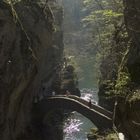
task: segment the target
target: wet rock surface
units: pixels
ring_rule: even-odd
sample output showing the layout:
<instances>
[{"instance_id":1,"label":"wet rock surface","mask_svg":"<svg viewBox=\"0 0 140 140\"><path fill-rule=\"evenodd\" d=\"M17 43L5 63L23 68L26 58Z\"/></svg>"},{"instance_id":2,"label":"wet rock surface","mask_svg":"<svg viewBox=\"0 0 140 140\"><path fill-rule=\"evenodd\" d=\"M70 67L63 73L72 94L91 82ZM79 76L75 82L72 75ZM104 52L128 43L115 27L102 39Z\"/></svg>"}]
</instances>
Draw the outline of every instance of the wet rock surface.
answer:
<instances>
[{"instance_id":1,"label":"wet rock surface","mask_svg":"<svg viewBox=\"0 0 140 140\"><path fill-rule=\"evenodd\" d=\"M0 140L32 140L30 139L38 140L43 139L39 128L34 130L34 124L32 124L31 115L32 104L35 96L39 95L42 89L42 85L51 86L55 80L59 71L56 67L61 56L63 48L63 46L54 47L52 41L54 37L53 32L53 17L52 12L49 6L45 3L41 5L37 3L33 3L28 1L23 1L19 2L14 5L10 5L0 0ZM55 51L59 49L58 53ZM61 36L59 39L63 38Z\"/></svg>"}]
</instances>

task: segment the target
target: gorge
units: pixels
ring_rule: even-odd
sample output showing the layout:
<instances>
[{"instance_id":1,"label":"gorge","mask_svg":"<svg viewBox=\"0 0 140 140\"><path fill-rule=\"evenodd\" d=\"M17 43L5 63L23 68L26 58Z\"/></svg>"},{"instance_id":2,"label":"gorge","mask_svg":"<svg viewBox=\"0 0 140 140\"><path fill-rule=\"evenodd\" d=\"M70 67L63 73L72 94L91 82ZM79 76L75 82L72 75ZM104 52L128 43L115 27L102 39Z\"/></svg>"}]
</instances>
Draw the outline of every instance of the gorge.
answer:
<instances>
[{"instance_id":1,"label":"gorge","mask_svg":"<svg viewBox=\"0 0 140 140\"><path fill-rule=\"evenodd\" d=\"M112 112L116 115L110 123L105 124L105 128L112 128L113 121L118 132L123 132L127 139L132 140L140 140L140 112L139 108L140 100L140 92L139 83L140 78L139 71L140 67L139 58L139 40L140 42L139 33L139 18L140 2L137 0L121 0L115 4L110 1L108 5L108 0L99 2L93 1L71 0L14 0L1 0L0 3L0 140L63 140L63 125L65 108L75 109L80 111L80 104L76 102L72 103L72 99L64 98L60 100L56 97L50 97L50 94L54 93L57 95L65 94L69 91L73 94L80 96L78 84L79 79L79 86L83 88L88 88L97 85L97 79L99 80L99 105ZM36 113L36 102L41 101L46 98L45 104L41 103L42 112ZM113 14L108 10L109 4L115 9ZM98 64L98 70L100 74L98 78L96 78L97 69L94 65ZM96 111L89 112L87 117L91 118ZM102 59L96 63L96 56ZM109 21L103 22L106 17L109 17ZM83 115L87 110L83 106ZM99 123L101 119L99 119L97 124L101 127ZM78 72L78 76L75 75L75 71ZM44 108L48 109L47 114ZM85 20L88 24L84 25ZM118 9L115 7L121 5ZM107 29L105 27L108 22ZM110 21L113 22L110 26ZM95 23L99 20L98 24Z\"/></svg>"}]
</instances>

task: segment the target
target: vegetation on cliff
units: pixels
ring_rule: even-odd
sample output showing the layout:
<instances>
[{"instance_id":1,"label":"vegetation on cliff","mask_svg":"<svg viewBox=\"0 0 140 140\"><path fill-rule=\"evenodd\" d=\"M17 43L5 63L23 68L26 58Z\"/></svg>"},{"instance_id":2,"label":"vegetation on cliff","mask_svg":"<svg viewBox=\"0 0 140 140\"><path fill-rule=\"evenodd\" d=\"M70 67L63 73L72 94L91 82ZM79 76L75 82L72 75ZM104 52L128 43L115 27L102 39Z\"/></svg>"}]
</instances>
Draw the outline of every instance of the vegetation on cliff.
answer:
<instances>
[{"instance_id":1,"label":"vegetation on cliff","mask_svg":"<svg viewBox=\"0 0 140 140\"><path fill-rule=\"evenodd\" d=\"M138 27L139 20L139 13L138 11L140 7L139 2L133 2L133 0L124 1L120 0L119 1L113 0L109 1L100 0L102 1L95 0L93 1L89 0L85 0L84 2L87 8L86 9L90 15L84 18L84 22L89 26L89 25L93 27L93 42L97 44L94 46L98 48L97 57L98 61L97 61L99 72L99 104L113 111L114 107L115 100L118 101L117 110L115 108L115 111L119 117L120 125L119 129L125 132L128 138L133 139L139 139L139 133L134 130L139 130L138 124L132 123L135 119L135 122L139 122L138 118L136 117L134 112L139 113L136 106L138 105L139 99L139 68L139 26ZM132 128L137 134L133 135L130 131Z\"/></svg>"},{"instance_id":2,"label":"vegetation on cliff","mask_svg":"<svg viewBox=\"0 0 140 140\"><path fill-rule=\"evenodd\" d=\"M47 2L40 3L33 1L24 0L18 1L7 0L3 1L1 0L0 3L0 140L32 140L30 139L38 140L43 139L39 128L36 129L36 126L40 124L43 128L43 122L37 122L33 123L32 116L32 108L35 97L41 96L43 89L46 88L51 87L58 77L60 70L62 58L63 50L63 42L62 31L58 31L54 32L54 17L53 19L54 14L60 12L54 11L53 15L50 7ZM58 18L62 19L62 14L60 14Z\"/></svg>"},{"instance_id":3,"label":"vegetation on cliff","mask_svg":"<svg viewBox=\"0 0 140 140\"><path fill-rule=\"evenodd\" d=\"M32 106L35 98L43 96L49 88L58 94L63 90L69 89L69 91L77 93L77 80L72 63L76 68L76 69L79 74L81 86L89 87L96 84L95 79L95 72L98 71L99 85L99 104L104 107L114 112L114 121L118 130L124 132L128 139L136 140L140 138L140 119L139 117L140 113L139 109L140 99L140 51L139 47L140 43L140 11L140 2L137 0L83 0L64 0L60 1L36 0L1 0L0 3L0 140L27 140L33 139L37 140L48 137L45 135L40 137L40 133L38 128L34 129L35 126L31 116ZM64 47L63 40L63 29L64 31L64 42L66 47L65 54L70 64L62 71L64 61L63 52ZM48 124L41 123L41 126L54 126L49 124L52 119L54 112L47 118ZM67 13L65 13L64 27L62 26L63 16L63 10L61 6L62 2ZM50 137L51 140L56 138L55 137ZM51 130L51 135L54 130Z\"/></svg>"}]
</instances>

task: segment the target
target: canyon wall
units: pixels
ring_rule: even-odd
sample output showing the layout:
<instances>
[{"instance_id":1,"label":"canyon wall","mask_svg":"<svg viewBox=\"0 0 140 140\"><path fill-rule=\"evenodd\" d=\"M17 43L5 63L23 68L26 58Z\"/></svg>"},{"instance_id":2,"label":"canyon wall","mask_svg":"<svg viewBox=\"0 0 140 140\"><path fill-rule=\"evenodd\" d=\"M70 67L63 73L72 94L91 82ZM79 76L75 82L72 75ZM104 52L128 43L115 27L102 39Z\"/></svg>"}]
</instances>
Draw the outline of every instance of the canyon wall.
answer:
<instances>
[{"instance_id":1,"label":"canyon wall","mask_svg":"<svg viewBox=\"0 0 140 140\"><path fill-rule=\"evenodd\" d=\"M114 40L116 41L116 46L119 51L116 51L112 45L112 49L114 49L114 52L118 54L119 53L124 49L127 50L123 52L123 57L119 57L114 55L115 56L111 57L113 53L108 56L102 64L101 67L101 72L107 74L111 72L112 75L109 75L109 79L106 75L102 75L103 82L100 84L99 89L99 104L110 110L114 111L114 103L117 96L118 105L117 103L116 116L116 125L119 131L123 132L129 140L136 140L140 139L140 121L139 117L140 113L139 107L140 103L140 76L139 72L140 68L140 36L139 38L140 32L140 28L139 24L140 22L139 18L140 14L139 12L140 8L140 2L137 0L123 0L124 8L124 22L121 27L117 28L115 32L117 36L114 36ZM127 33L126 34L126 38L121 37L120 35L122 35L122 31ZM109 62L113 60L113 64ZM116 68L115 64L117 64ZM123 46L120 45L123 44Z\"/></svg>"},{"instance_id":2,"label":"canyon wall","mask_svg":"<svg viewBox=\"0 0 140 140\"><path fill-rule=\"evenodd\" d=\"M28 1L22 1L15 4L10 4L0 1L0 139L3 140L42 140L44 137L40 133L40 128L36 129L32 122L31 113L33 103L36 97L40 96L44 87L46 88L52 86L60 71L60 66L63 48L62 37L63 39L61 28L55 31L54 18L53 12L48 4L44 3L41 4L36 2ZM61 23L62 17L61 9L54 12L60 15L56 17L58 18L60 17L59 21L56 19L58 23L58 27Z\"/></svg>"}]
</instances>

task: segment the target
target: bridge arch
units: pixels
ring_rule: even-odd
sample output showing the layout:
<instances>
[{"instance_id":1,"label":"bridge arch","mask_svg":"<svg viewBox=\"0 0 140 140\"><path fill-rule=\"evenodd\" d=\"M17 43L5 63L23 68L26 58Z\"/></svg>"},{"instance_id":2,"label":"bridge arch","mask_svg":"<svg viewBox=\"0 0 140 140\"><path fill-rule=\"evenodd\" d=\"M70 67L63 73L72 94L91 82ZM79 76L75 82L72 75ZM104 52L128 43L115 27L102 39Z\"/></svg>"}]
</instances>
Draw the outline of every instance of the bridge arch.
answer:
<instances>
[{"instance_id":1,"label":"bridge arch","mask_svg":"<svg viewBox=\"0 0 140 140\"><path fill-rule=\"evenodd\" d=\"M89 108L88 106L81 102L76 100L77 99L73 99L65 96L66 97L62 96L63 97L59 96L55 96L57 97L52 97L44 99L37 103L37 109L40 110L40 113L45 116L45 115L50 108L50 110L55 109L61 109L59 108L65 109L69 109L73 111L77 111L79 113L83 115L94 123L97 128L101 130L107 129L111 129L112 127L112 118L108 115L107 115L100 110L100 108L98 111L96 107L96 110L92 108Z\"/></svg>"}]
</instances>

